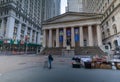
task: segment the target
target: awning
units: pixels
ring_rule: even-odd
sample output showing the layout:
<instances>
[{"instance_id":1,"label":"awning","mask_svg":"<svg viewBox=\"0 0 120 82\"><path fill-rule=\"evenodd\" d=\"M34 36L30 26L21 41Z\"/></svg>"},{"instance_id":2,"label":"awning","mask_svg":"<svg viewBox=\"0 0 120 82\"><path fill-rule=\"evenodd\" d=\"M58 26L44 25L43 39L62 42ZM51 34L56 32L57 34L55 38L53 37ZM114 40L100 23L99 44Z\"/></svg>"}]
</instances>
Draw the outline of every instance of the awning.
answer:
<instances>
[{"instance_id":1,"label":"awning","mask_svg":"<svg viewBox=\"0 0 120 82\"><path fill-rule=\"evenodd\" d=\"M3 40L0 40L0 44L3 44Z\"/></svg>"}]
</instances>

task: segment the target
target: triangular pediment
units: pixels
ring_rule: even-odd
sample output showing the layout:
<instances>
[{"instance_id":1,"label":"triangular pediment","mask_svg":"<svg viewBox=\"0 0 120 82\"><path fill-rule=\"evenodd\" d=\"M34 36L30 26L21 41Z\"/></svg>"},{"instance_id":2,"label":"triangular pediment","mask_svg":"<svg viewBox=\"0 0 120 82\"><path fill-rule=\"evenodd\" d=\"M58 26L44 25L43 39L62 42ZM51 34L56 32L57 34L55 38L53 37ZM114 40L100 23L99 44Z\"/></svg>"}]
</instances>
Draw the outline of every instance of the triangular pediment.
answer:
<instances>
[{"instance_id":1,"label":"triangular pediment","mask_svg":"<svg viewBox=\"0 0 120 82\"><path fill-rule=\"evenodd\" d=\"M86 20L100 17L102 16L99 14L97 14L93 13L95 14L91 13L84 13L72 12L68 12L66 13L65 13L61 15L54 17L45 21L44 20L44 24L53 23L64 22L71 21L82 20Z\"/></svg>"}]
</instances>

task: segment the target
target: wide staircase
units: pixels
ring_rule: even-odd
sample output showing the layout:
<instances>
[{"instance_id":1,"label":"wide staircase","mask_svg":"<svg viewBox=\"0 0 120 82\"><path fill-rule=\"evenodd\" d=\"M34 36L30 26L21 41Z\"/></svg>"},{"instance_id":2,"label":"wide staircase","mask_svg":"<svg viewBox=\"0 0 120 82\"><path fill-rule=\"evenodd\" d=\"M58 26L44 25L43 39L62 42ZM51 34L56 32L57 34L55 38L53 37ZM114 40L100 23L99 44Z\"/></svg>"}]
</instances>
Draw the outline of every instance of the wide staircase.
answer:
<instances>
[{"instance_id":1,"label":"wide staircase","mask_svg":"<svg viewBox=\"0 0 120 82\"><path fill-rule=\"evenodd\" d=\"M101 55L106 55L106 53L102 51L99 47L76 47L75 50L75 54L78 55L98 55L103 56Z\"/></svg>"},{"instance_id":2,"label":"wide staircase","mask_svg":"<svg viewBox=\"0 0 120 82\"><path fill-rule=\"evenodd\" d=\"M58 47L60 48L46 48L39 54L44 55L48 55L49 53L53 55L61 55L62 53L62 49L66 49L62 47Z\"/></svg>"},{"instance_id":3,"label":"wide staircase","mask_svg":"<svg viewBox=\"0 0 120 82\"><path fill-rule=\"evenodd\" d=\"M77 55L102 55L100 56L105 55L107 55L98 47L76 47L71 49L74 49L74 54ZM62 50L66 48L61 47L59 48L46 48L39 54L44 55L48 55L50 53L53 55L62 55Z\"/></svg>"}]
</instances>

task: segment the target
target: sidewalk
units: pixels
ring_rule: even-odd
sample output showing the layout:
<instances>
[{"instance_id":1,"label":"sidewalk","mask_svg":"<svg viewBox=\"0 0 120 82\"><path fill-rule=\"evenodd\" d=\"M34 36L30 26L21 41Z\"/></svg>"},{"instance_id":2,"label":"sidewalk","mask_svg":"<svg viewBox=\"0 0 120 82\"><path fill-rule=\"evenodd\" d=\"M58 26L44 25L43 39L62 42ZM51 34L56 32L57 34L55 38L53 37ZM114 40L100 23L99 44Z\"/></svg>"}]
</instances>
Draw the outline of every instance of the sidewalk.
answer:
<instances>
[{"instance_id":1,"label":"sidewalk","mask_svg":"<svg viewBox=\"0 0 120 82\"><path fill-rule=\"evenodd\" d=\"M44 61L48 60L47 59L47 56L43 56L42 54L42 56L33 54L34 55L17 55L3 56L5 55L0 56L0 73L5 73L11 71L13 71L17 69L21 69L31 67L38 66L43 67L44 63ZM71 64L71 58L66 58L57 56L53 56L54 58L53 65L66 65Z\"/></svg>"},{"instance_id":2,"label":"sidewalk","mask_svg":"<svg viewBox=\"0 0 120 82\"><path fill-rule=\"evenodd\" d=\"M0 55L0 73L3 73L11 71L16 69L20 69L28 67L35 66L40 64L44 61L44 57L40 56L30 55L21 55L13 56L15 55L6 56L2 55L1 57Z\"/></svg>"}]
</instances>

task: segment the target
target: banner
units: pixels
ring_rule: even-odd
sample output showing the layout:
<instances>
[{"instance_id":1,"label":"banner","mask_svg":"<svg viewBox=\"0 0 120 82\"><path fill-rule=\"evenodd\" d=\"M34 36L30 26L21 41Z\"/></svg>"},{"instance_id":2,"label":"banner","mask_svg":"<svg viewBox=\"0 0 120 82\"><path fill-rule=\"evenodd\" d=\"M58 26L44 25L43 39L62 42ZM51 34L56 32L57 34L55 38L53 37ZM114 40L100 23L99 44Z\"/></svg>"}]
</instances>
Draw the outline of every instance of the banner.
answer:
<instances>
[{"instance_id":1,"label":"banner","mask_svg":"<svg viewBox=\"0 0 120 82\"><path fill-rule=\"evenodd\" d=\"M62 28L59 32L59 42L63 42L63 30Z\"/></svg>"},{"instance_id":2,"label":"banner","mask_svg":"<svg viewBox=\"0 0 120 82\"><path fill-rule=\"evenodd\" d=\"M76 27L74 31L75 33L75 39L74 37L76 43L77 42L79 41L79 29L77 28Z\"/></svg>"},{"instance_id":3,"label":"banner","mask_svg":"<svg viewBox=\"0 0 120 82\"><path fill-rule=\"evenodd\" d=\"M63 42L63 36L59 36L59 42Z\"/></svg>"},{"instance_id":4,"label":"banner","mask_svg":"<svg viewBox=\"0 0 120 82\"><path fill-rule=\"evenodd\" d=\"M71 30L69 29L68 28L66 34L67 32L67 36L71 36Z\"/></svg>"}]
</instances>

